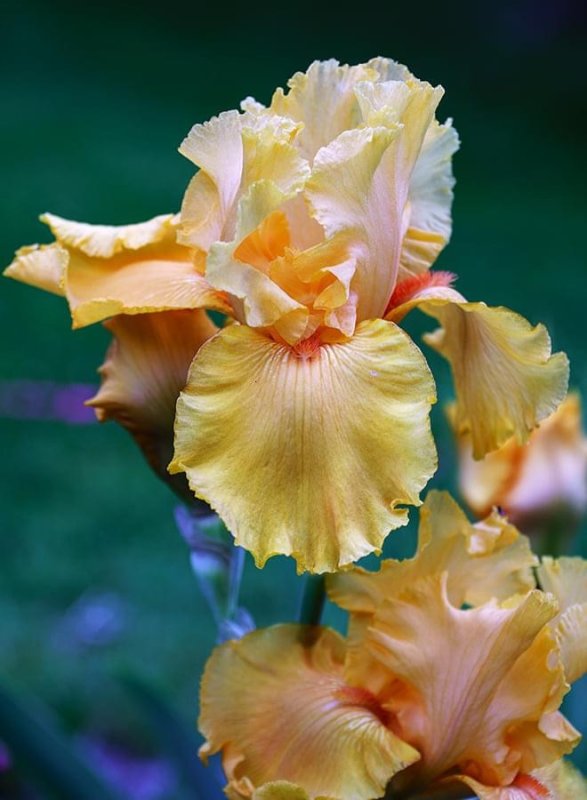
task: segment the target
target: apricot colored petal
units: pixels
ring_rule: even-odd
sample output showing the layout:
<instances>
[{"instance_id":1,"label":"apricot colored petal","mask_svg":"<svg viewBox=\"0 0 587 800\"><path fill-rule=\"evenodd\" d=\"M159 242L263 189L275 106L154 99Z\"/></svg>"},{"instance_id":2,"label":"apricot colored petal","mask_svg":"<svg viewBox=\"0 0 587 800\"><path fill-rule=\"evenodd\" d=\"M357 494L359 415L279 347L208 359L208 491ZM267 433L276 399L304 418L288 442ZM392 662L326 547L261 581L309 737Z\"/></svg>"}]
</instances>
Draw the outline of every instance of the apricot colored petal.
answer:
<instances>
[{"instance_id":1,"label":"apricot colored petal","mask_svg":"<svg viewBox=\"0 0 587 800\"><path fill-rule=\"evenodd\" d=\"M474 457L479 458L503 445L512 435L520 442L525 442L533 428L554 411L564 398L567 390L569 369L567 356L562 353L551 355L551 342L544 325L533 326L521 316L503 307L489 307L482 303L453 303L440 300L431 300L420 305L423 311L439 320L443 327L426 337L426 341L450 361L456 388L455 425L458 434L470 430Z\"/></svg>"},{"instance_id":2,"label":"apricot colored petal","mask_svg":"<svg viewBox=\"0 0 587 800\"><path fill-rule=\"evenodd\" d=\"M417 777L425 784L446 772L460 769L490 785L502 785L512 782L523 763L527 771L551 761L569 751L574 744L558 729L551 739L542 731L544 719L560 703L566 687L554 640L546 626L556 613L556 603L542 592L532 591L508 607L501 607L493 601L477 608L466 610L457 609L448 602L445 576L423 579L398 597L389 599L378 610L369 629L367 644L372 654L420 699L394 708L394 696L389 701L390 711L396 710L400 735L423 754ZM533 735L541 738L541 756L548 749L548 760L530 765L525 741ZM522 726L527 736L510 742L510 735ZM524 678L524 669L533 679Z\"/></svg>"},{"instance_id":3,"label":"apricot colored petal","mask_svg":"<svg viewBox=\"0 0 587 800\"><path fill-rule=\"evenodd\" d=\"M277 89L273 96L269 111L303 123L303 128L299 136L298 144L303 153L311 161L320 148L326 145L344 131L355 126L360 122L360 113L354 90L358 82L377 78L377 72L368 65L341 66L335 59L324 61L316 61L312 63L306 73L297 72L288 82L289 91L285 93L281 88Z\"/></svg>"},{"instance_id":4,"label":"apricot colored petal","mask_svg":"<svg viewBox=\"0 0 587 800\"><path fill-rule=\"evenodd\" d=\"M131 433L156 472L168 479L166 468L173 451L173 428L177 398L185 385L190 365L201 345L218 330L203 310L165 312L132 316L120 315L104 323L114 337L100 372L102 382L99 391L87 404L95 408L99 421L115 420Z\"/></svg>"},{"instance_id":5,"label":"apricot colored petal","mask_svg":"<svg viewBox=\"0 0 587 800\"><path fill-rule=\"evenodd\" d=\"M452 158L459 145L458 136L449 119L444 125L434 120L428 129L410 180L409 197L410 212L408 229L403 240L400 269L400 277L412 274L418 274L428 269L450 238L452 226L451 210L453 195L454 178L452 172Z\"/></svg>"},{"instance_id":6,"label":"apricot colored petal","mask_svg":"<svg viewBox=\"0 0 587 800\"><path fill-rule=\"evenodd\" d=\"M203 758L220 751L229 785L235 797L251 797L255 788L279 781L301 787L311 800L319 798L370 800L383 794L388 780L397 772L417 760L419 754L389 731L380 717L381 709L369 694L345 685L343 673L345 651L344 640L335 632L325 628L306 628L295 625L280 625L252 633L237 641L228 642L215 650L207 664L202 682L200 729L207 740L201 752ZM292 788L281 783L282 795L269 792L268 797L297 798Z\"/></svg>"},{"instance_id":7,"label":"apricot colored petal","mask_svg":"<svg viewBox=\"0 0 587 800\"><path fill-rule=\"evenodd\" d=\"M463 604L478 605L493 599L504 600L512 595L526 592L535 587L531 568L538 563L531 551L528 540L498 514L491 514L483 521L472 524L447 492L429 491L421 509L417 553L413 558L400 561L390 559L382 561L378 571L372 572L359 568L328 577L328 591L331 600L350 612L371 615L388 598L398 595L420 578L447 572L447 592L451 603L457 608Z\"/></svg>"},{"instance_id":8,"label":"apricot colored petal","mask_svg":"<svg viewBox=\"0 0 587 800\"><path fill-rule=\"evenodd\" d=\"M538 579L543 589L553 594L559 602L560 616L556 622L555 633L561 649L561 655L567 680L572 683L582 677L587 671L587 561L577 557L563 557L559 559L544 557L538 569Z\"/></svg>"},{"instance_id":9,"label":"apricot colored petal","mask_svg":"<svg viewBox=\"0 0 587 800\"><path fill-rule=\"evenodd\" d=\"M252 799L255 800L310 800L307 792L302 788L286 781L275 781L266 784L253 792Z\"/></svg>"},{"instance_id":10,"label":"apricot colored petal","mask_svg":"<svg viewBox=\"0 0 587 800\"><path fill-rule=\"evenodd\" d=\"M275 553L294 555L300 570L333 571L373 551L379 551L386 534L407 521L407 511L397 505L419 503L418 494L435 470L436 456L427 416L435 395L429 369L415 344L395 325L380 320L361 324L349 342L321 345L312 358L300 358L290 349L245 326L228 327L202 349L193 364L177 408L175 456L170 468L174 472L185 471L194 492L215 507L240 545L253 552L259 566Z\"/></svg>"},{"instance_id":11,"label":"apricot colored petal","mask_svg":"<svg viewBox=\"0 0 587 800\"><path fill-rule=\"evenodd\" d=\"M57 243L46 245L33 245L20 248L15 254L14 261L4 270L4 275L37 288L62 296L64 295L64 283L65 273L69 259L67 251Z\"/></svg>"},{"instance_id":12,"label":"apricot colored petal","mask_svg":"<svg viewBox=\"0 0 587 800\"><path fill-rule=\"evenodd\" d=\"M228 313L231 309L222 295L210 287L198 270L197 258L194 252L175 243L177 219L174 215L163 215L143 223L124 226L91 225L64 219L51 214L45 214L41 219L48 224L58 240L55 245L40 249L28 257L45 258L51 253L52 263L58 258L61 271L60 283L70 305L74 327L81 327L120 314L138 314L178 309L209 307ZM57 264L52 269L53 281L57 281Z\"/></svg>"}]
</instances>

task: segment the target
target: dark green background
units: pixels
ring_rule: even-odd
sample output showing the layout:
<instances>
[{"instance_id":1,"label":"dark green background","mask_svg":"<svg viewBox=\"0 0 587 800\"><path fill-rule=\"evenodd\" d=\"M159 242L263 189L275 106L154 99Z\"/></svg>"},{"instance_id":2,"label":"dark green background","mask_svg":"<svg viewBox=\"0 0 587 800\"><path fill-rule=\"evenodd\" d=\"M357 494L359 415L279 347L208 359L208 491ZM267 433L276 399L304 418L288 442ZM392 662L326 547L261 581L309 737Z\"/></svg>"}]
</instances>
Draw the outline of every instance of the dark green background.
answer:
<instances>
[{"instance_id":1,"label":"dark green background","mask_svg":"<svg viewBox=\"0 0 587 800\"><path fill-rule=\"evenodd\" d=\"M193 167L175 151L192 124L237 104L246 94L268 102L273 88L318 57L357 63L380 53L408 64L418 77L446 86L440 117L452 116L463 143L454 165L457 178L453 240L438 264L459 274L459 290L469 298L509 306L549 327L556 347L572 356L572 385L587 390L585 319L585 124L586 116L585 19L579 2L357 4L354 11L314 4L200 3L87 4L27 2L3 6L0 29L1 121L0 261L7 265L18 245L50 240L36 216L44 211L95 223L127 223L177 209ZM0 467L0 673L12 686L36 693L59 710L69 723L138 737L138 724L122 708L108 677L123 667L157 681L189 716L195 714L197 678L215 637L172 520L173 496L151 476L129 438L114 425L69 427L59 423L0 419L1 454ZM62 300L5 280L0 293L1 378L93 382L108 340L99 327L72 333ZM130 608L131 624L119 645L73 657L56 648L53 633L63 613L88 588L118 591ZM294 616L299 586L291 564L281 558L259 573L248 563L243 598L261 625ZM453 456L440 410L434 415L441 446L441 467L436 485L453 486ZM443 402L449 398L446 368L436 360Z\"/></svg>"}]
</instances>

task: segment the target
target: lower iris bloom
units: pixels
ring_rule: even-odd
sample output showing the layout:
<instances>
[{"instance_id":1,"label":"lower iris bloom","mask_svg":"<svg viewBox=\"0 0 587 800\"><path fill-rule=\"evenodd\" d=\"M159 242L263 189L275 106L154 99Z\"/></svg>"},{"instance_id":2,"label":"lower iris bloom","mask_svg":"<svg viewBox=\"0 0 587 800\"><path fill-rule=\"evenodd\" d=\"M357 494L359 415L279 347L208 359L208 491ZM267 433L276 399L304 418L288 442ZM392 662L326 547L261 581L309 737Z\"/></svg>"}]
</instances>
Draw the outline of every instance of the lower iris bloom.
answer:
<instances>
[{"instance_id":1,"label":"lower iris bloom","mask_svg":"<svg viewBox=\"0 0 587 800\"><path fill-rule=\"evenodd\" d=\"M419 504L419 494L436 469L436 452L428 420L436 389L424 355L398 323L416 306L442 324L427 340L450 361L456 383L456 426L470 433L476 458L514 437L520 441L561 402L567 390L568 366L565 355L552 355L548 333L509 310L469 302L451 287L454 276L429 269L451 234L452 157L459 143L450 121L440 124L434 117L443 89L418 80L397 63L380 58L352 67L319 61L290 80L288 93L277 89L268 108L248 98L241 112L229 111L191 130L180 151L200 168L187 189L180 213L121 228L87 225L45 216L58 241L51 245L20 250L7 275L66 296L76 327L113 317L109 325L118 341L103 370L103 387L93 402L101 418L114 417L132 431L156 468L186 475L191 490L219 513L239 544L252 552L259 566L275 553L293 555L301 571L332 572L380 549L387 532L407 522L406 506ZM202 309L224 312L234 323L216 331Z\"/></svg>"},{"instance_id":2,"label":"lower iris bloom","mask_svg":"<svg viewBox=\"0 0 587 800\"><path fill-rule=\"evenodd\" d=\"M206 738L202 756L221 751L231 800L371 800L382 797L407 798L436 789L466 787L483 800L564 800L585 797L585 790L560 761L581 737L558 710L570 684L587 672L587 563L579 559L546 559L536 568L541 589L536 587L532 569L537 563L524 537L497 513L472 526L448 495L430 492L423 508L417 556L404 562L384 561L378 573L357 569L328 578L330 597L351 614L347 639L327 628L280 624L218 647L207 664L202 684L200 729Z\"/></svg>"}]
</instances>

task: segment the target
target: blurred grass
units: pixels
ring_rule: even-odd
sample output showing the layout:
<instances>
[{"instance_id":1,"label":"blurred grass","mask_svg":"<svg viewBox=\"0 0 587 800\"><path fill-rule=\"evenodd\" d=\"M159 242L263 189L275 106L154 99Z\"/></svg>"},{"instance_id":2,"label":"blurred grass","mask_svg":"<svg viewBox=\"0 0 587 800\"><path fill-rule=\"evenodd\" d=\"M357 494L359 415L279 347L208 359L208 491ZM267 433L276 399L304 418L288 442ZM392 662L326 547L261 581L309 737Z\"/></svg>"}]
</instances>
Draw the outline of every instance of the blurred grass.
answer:
<instances>
[{"instance_id":1,"label":"blurred grass","mask_svg":"<svg viewBox=\"0 0 587 800\"><path fill-rule=\"evenodd\" d=\"M0 70L10 78L1 82L0 154L4 191L0 193L1 257L6 265L19 245L50 239L35 217L44 210L91 222L125 223L176 209L193 168L175 149L192 124L236 104L249 93L266 102L273 88L317 57L359 62L381 52L406 63L419 75L448 89L439 116L453 116L463 142L456 164L455 236L438 265L460 274L459 289L472 299L507 305L548 326L556 346L572 356L573 385L586 392L584 130L587 80L583 66L585 10L575 2L466 4L375 9L354 19L321 7L212 7L195 4L76 4L27 1L3 7ZM104 677L126 668L164 685L189 718L195 715L197 680L215 635L189 569L186 550L172 523L173 496L151 476L130 439L113 425L69 427L59 423L0 420L0 543L2 555L0 586L0 675L13 686L38 693L74 727L82 724L110 730L130 725L140 738L140 724L121 717L119 699ZM93 382L108 339L100 328L71 333L65 307L60 300L6 280L0 293L0 378ZM55 633L63 614L88 588L115 591L128 603L129 625L120 640L105 648L72 653L59 646ZM294 617L300 584L289 561L275 559L260 573L248 563L243 598L260 625ZM442 452L437 485L454 486L453 459L440 405L433 414ZM449 398L448 370L434 357L443 402ZM401 547L401 533L391 537L390 547ZM587 555L584 535L578 547Z\"/></svg>"}]
</instances>

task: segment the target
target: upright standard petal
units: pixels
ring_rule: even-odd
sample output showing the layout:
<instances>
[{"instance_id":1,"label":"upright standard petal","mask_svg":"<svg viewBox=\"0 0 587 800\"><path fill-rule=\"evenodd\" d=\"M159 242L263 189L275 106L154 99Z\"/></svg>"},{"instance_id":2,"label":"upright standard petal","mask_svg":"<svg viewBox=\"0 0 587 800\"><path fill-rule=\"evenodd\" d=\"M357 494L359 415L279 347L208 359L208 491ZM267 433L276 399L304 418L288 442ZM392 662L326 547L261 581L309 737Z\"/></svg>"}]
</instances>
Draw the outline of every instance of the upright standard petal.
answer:
<instances>
[{"instance_id":1,"label":"upright standard petal","mask_svg":"<svg viewBox=\"0 0 587 800\"><path fill-rule=\"evenodd\" d=\"M215 650L207 665L202 682L200 728L207 741L201 751L203 757L221 751L231 797L261 800L292 800L326 798L333 800L370 800L383 795L387 782L393 775L418 759L418 753L399 739L385 726L385 711L368 691L346 685L344 678L344 641L330 629L281 625L252 633L237 641L228 642Z\"/></svg>"},{"instance_id":2,"label":"upright standard petal","mask_svg":"<svg viewBox=\"0 0 587 800\"><path fill-rule=\"evenodd\" d=\"M260 116L229 111L205 123L194 126L180 147L180 152L200 168L189 184L182 203L179 239L181 243L206 252L214 242L228 242L234 239L240 199L259 181L266 183L279 193L279 203L295 195L309 173L309 167L292 143L301 127L288 120L274 116Z\"/></svg>"},{"instance_id":3,"label":"upright standard petal","mask_svg":"<svg viewBox=\"0 0 587 800\"><path fill-rule=\"evenodd\" d=\"M342 235L350 240L359 263L358 275L359 295L357 320L376 318L383 315L395 285L399 269L402 239L406 229L406 213L411 176L425 136L442 93L429 85L414 81L409 83L364 84L361 99L367 127L346 131L318 152L305 192L313 208L314 214L329 236Z\"/></svg>"},{"instance_id":4,"label":"upright standard petal","mask_svg":"<svg viewBox=\"0 0 587 800\"><path fill-rule=\"evenodd\" d=\"M218 330L203 310L176 311L130 316L125 315L117 316L105 323L114 338L100 372L102 384L98 392L87 404L95 408L99 421L114 419L131 433L155 471L165 480L171 480L166 469L173 452L173 430L176 402L186 382L190 364L202 344Z\"/></svg>"},{"instance_id":5,"label":"upright standard petal","mask_svg":"<svg viewBox=\"0 0 587 800\"><path fill-rule=\"evenodd\" d=\"M397 715L399 735L422 753L416 779L423 786L444 775L460 771L490 786L508 786L519 774L547 764L571 750L579 736L570 725L550 722L567 688L557 654L557 647L547 625L557 612L556 603L539 591L530 592L516 603L501 607L493 601L475 609L459 610L447 600L446 576L420 580L398 598L390 599L378 610L369 630L367 645L374 656L412 693L408 703L399 689L386 706Z\"/></svg>"},{"instance_id":6,"label":"upright standard petal","mask_svg":"<svg viewBox=\"0 0 587 800\"><path fill-rule=\"evenodd\" d=\"M407 522L407 511L398 505L418 503L418 494L435 470L436 456L428 419L430 405L435 399L434 385L421 353L400 329L381 320L361 324L352 340L339 344L326 344L301 354L244 326L228 327L202 349L192 365L187 385L177 406L175 457L169 469L173 472L185 471L194 492L217 509L239 544L252 552L260 566L275 553L295 556L299 569L316 572L333 571L379 549L388 531Z\"/></svg>"}]
</instances>

